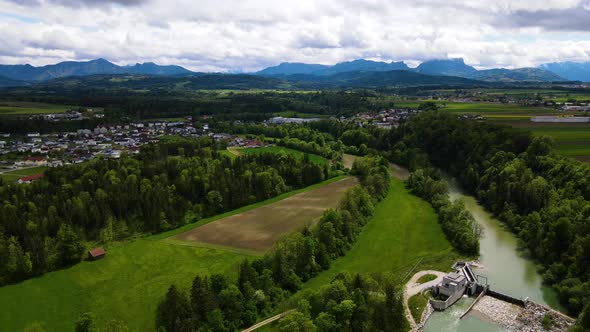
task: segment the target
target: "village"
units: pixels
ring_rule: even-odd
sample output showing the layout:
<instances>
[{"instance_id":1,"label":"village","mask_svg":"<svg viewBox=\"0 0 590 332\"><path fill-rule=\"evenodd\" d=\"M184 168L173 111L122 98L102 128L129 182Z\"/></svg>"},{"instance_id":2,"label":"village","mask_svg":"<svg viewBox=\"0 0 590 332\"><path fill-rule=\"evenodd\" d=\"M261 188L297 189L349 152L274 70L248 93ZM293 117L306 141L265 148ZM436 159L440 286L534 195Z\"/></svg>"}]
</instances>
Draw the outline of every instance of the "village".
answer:
<instances>
[{"instance_id":1,"label":"village","mask_svg":"<svg viewBox=\"0 0 590 332\"><path fill-rule=\"evenodd\" d=\"M36 132L18 136L7 133L0 133L0 174L41 167L57 167L66 165L83 163L99 156L116 159L120 158L122 154L138 154L141 146L150 143L157 143L162 136L177 136L191 138L208 136L217 141L225 140L230 147L256 148L268 145L261 141L224 133L216 133L210 130L208 124L196 125L188 118L187 121L173 121L137 122L126 124L100 125L93 129L81 129L74 132L66 132L43 134ZM26 175L18 179L17 183L29 183L44 177L42 173Z\"/></svg>"}]
</instances>

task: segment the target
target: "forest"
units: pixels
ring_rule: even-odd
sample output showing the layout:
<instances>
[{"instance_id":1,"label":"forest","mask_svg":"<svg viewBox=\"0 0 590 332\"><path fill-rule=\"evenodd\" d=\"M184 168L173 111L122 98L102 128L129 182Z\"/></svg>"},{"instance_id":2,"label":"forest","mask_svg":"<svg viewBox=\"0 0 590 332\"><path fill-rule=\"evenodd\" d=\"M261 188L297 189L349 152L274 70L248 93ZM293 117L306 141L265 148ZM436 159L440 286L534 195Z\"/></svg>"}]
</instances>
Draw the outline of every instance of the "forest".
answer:
<instances>
[{"instance_id":1,"label":"forest","mask_svg":"<svg viewBox=\"0 0 590 332\"><path fill-rule=\"evenodd\" d=\"M276 243L272 249L261 258L251 261L245 260L240 264L237 280L232 280L220 275L196 276L190 290L178 289L175 285L171 285L159 306L156 318L156 328L168 331L192 331L197 330L232 331L249 326L272 312L278 304L300 288L302 283L329 268L331 261L345 254L353 243L373 212L374 205L386 195L389 188L389 173L386 159L378 157L367 157L356 161L351 172L359 177L361 184L348 190L336 210L328 209L315 226L294 233ZM362 327L370 318L371 313L381 318L373 323L396 328L391 331L402 330L404 322L399 295L390 285L385 287L386 301L370 301L360 295L353 300L352 293L368 291L368 288L347 288L334 282L335 289L331 303L352 315L358 303L357 313L360 317L339 323L342 328ZM286 317L284 331L299 330L291 324L313 325L310 318L301 317L312 312L303 311ZM329 323L330 315L336 312L326 312L323 316L325 325ZM395 306L396 311L385 310L388 306Z\"/></svg>"},{"instance_id":2,"label":"forest","mask_svg":"<svg viewBox=\"0 0 590 332\"><path fill-rule=\"evenodd\" d=\"M320 166L304 158L268 153L231 158L218 152L219 144L207 137L195 140L169 137L156 144L145 146L138 156L124 156L119 159L98 158L86 163L48 169L45 178L28 185L0 184L0 257L0 285L11 283L76 263L82 259L84 249L90 244L123 239L138 234L161 232L214 215L276 196L288 191L320 182L330 177L331 173L327 166Z\"/></svg>"}]
</instances>

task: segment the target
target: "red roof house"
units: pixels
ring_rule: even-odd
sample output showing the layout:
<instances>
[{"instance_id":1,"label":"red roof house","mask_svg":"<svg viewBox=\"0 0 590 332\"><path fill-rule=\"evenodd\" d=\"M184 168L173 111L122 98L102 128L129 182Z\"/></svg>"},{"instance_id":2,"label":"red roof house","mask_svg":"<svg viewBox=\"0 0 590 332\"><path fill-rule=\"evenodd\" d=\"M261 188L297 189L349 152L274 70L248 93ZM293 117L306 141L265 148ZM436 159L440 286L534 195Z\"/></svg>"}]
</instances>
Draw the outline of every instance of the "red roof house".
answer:
<instances>
[{"instance_id":1,"label":"red roof house","mask_svg":"<svg viewBox=\"0 0 590 332\"><path fill-rule=\"evenodd\" d=\"M42 173L38 174L35 174L27 176L22 177L18 179L18 183L20 184L25 183L30 183L33 181L43 178L45 175Z\"/></svg>"},{"instance_id":2,"label":"red roof house","mask_svg":"<svg viewBox=\"0 0 590 332\"><path fill-rule=\"evenodd\" d=\"M96 260L102 258L106 256L106 250L102 247L97 247L99 248L95 248L88 251L88 259L91 260Z\"/></svg>"}]
</instances>

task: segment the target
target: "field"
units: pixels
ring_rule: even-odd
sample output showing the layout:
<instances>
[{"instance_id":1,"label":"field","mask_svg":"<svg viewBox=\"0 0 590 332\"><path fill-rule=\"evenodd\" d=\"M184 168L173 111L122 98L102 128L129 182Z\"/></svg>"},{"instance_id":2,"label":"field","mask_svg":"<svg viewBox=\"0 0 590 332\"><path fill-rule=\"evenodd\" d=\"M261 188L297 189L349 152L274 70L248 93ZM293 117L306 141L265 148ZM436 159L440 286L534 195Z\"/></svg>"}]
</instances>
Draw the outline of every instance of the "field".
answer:
<instances>
[{"instance_id":1,"label":"field","mask_svg":"<svg viewBox=\"0 0 590 332\"><path fill-rule=\"evenodd\" d=\"M59 113L63 113L68 110L72 108L76 108L77 106L58 105L52 104L42 103L28 102L4 101L0 101L0 116L16 116L29 115L40 114Z\"/></svg>"},{"instance_id":2,"label":"field","mask_svg":"<svg viewBox=\"0 0 590 332\"><path fill-rule=\"evenodd\" d=\"M292 196L283 200L251 210L224 218L184 233L175 236L175 240L196 242L200 245L220 247L230 247L248 251L261 252L269 249L284 234L301 229L307 225L311 225L318 220L326 209L335 208L345 191L358 183L356 178L348 177L324 186Z\"/></svg>"},{"instance_id":3,"label":"field","mask_svg":"<svg viewBox=\"0 0 590 332\"><path fill-rule=\"evenodd\" d=\"M47 170L47 168L43 166L38 166L40 167L34 167L21 169L10 171L8 171L0 173L0 177L4 180L8 182L13 182L17 181L20 177L41 173L43 173L46 168Z\"/></svg>"},{"instance_id":4,"label":"field","mask_svg":"<svg viewBox=\"0 0 590 332\"><path fill-rule=\"evenodd\" d=\"M419 262L415 270L431 269L447 271L458 256L446 239L438 223L436 214L430 205L425 201L409 193L401 180L393 179L391 185L390 191L386 198L376 206L375 214L364 228L357 241L346 255L334 261L329 269L306 283L303 289L316 289L323 285L328 283L339 273L357 273L392 272L401 279Z\"/></svg>"},{"instance_id":5,"label":"field","mask_svg":"<svg viewBox=\"0 0 590 332\"><path fill-rule=\"evenodd\" d=\"M106 258L93 262L85 261L70 268L52 272L14 285L0 287L0 322L2 331L21 331L34 322L40 322L47 331L73 331L75 322L83 312L93 312L97 322L104 323L111 319L119 319L127 322L130 331L153 331L156 306L168 287L173 283L184 288L188 287L196 274L222 273L230 277L236 277L238 263L246 257L251 257L246 250L224 250L171 241L167 238L226 217L264 206L309 190L315 189L342 179L334 178L321 183L213 217L168 232L130 241L113 243L106 247L108 253Z\"/></svg>"},{"instance_id":6,"label":"field","mask_svg":"<svg viewBox=\"0 0 590 332\"><path fill-rule=\"evenodd\" d=\"M270 146L272 147L249 148L231 149L230 152L236 152L240 154L245 154L245 155L249 154L270 153L285 153L293 155L302 158L306 154L298 150L290 149L285 147L277 146ZM328 165L328 160L325 158L318 155L312 154L308 154L311 162L322 165Z\"/></svg>"},{"instance_id":7,"label":"field","mask_svg":"<svg viewBox=\"0 0 590 332\"><path fill-rule=\"evenodd\" d=\"M96 321L105 322L111 319L119 319L127 322L131 331L154 331L154 315L157 304L172 282L186 289L196 274L223 273L229 276L237 274L236 266L245 256L240 254L219 250L187 246L172 245L164 242L141 239L108 247L107 258L93 262L83 262L68 269L57 271L13 285L0 287L0 321L2 325L2 331L21 331L33 321L41 322L47 331L73 331L74 323L83 312L91 312L96 316Z\"/></svg>"}]
</instances>

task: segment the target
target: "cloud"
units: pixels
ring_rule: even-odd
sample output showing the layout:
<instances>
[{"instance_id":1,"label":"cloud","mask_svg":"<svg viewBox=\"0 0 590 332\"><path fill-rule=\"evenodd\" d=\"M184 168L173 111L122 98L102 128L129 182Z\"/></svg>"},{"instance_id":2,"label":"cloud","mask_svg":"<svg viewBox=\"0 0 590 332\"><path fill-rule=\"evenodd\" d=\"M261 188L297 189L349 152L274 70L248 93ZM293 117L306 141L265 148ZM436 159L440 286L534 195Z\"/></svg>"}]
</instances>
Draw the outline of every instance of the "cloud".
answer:
<instances>
[{"instance_id":1,"label":"cloud","mask_svg":"<svg viewBox=\"0 0 590 332\"><path fill-rule=\"evenodd\" d=\"M0 0L0 63L29 63L40 65L67 60L86 60L102 57L121 64L151 61L163 64L177 64L198 71L254 71L266 66L288 61L329 64L360 58L394 61L405 60L413 64L433 58L463 57L467 63L481 68L533 66L546 61L573 60L577 61L590 60L590 47L588 11L590 0L541 0L532 2L523 0L497 0L492 3L482 0L299 0L295 2L280 2L272 0L84 0Z\"/></svg>"},{"instance_id":2,"label":"cloud","mask_svg":"<svg viewBox=\"0 0 590 332\"><path fill-rule=\"evenodd\" d=\"M539 10L535 11L519 10L505 17L500 18L496 24L501 25L505 24L512 27L538 27L548 31L590 31L590 6L586 5L573 8L548 10Z\"/></svg>"},{"instance_id":3,"label":"cloud","mask_svg":"<svg viewBox=\"0 0 590 332\"><path fill-rule=\"evenodd\" d=\"M124 6L135 6L141 4L146 3L150 0L9 0L7 1L22 5L31 6L39 6L58 5L78 8L85 6L103 6L109 4L114 4Z\"/></svg>"}]
</instances>

